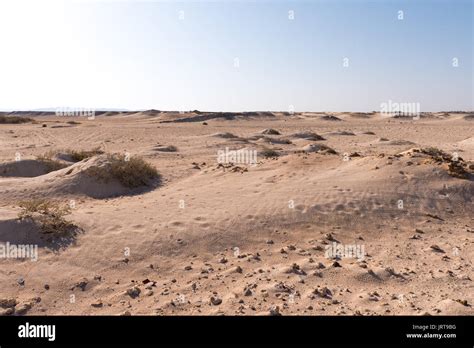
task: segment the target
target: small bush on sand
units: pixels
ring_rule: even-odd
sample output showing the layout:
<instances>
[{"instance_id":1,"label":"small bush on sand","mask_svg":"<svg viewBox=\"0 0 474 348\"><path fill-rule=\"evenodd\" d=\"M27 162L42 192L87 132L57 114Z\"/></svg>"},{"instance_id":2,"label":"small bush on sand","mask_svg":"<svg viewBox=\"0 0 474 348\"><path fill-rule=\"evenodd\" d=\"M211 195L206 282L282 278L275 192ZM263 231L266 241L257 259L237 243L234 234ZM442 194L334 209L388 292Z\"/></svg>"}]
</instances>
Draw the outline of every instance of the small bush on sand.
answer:
<instances>
[{"instance_id":1,"label":"small bush on sand","mask_svg":"<svg viewBox=\"0 0 474 348\"><path fill-rule=\"evenodd\" d=\"M32 199L34 200L23 201L19 203L21 210L18 216L18 220L28 220L39 226L43 233L53 233L59 235L69 232L78 227L64 218L64 217L71 213L69 205L63 205L56 201L49 201L45 199Z\"/></svg>"},{"instance_id":2,"label":"small bush on sand","mask_svg":"<svg viewBox=\"0 0 474 348\"><path fill-rule=\"evenodd\" d=\"M124 155L120 154L110 154L106 156L110 165L101 167L94 166L87 169L86 173L99 179L106 182L114 179L118 180L123 186L130 188L135 188L143 186L151 186L153 182L160 179L160 175L154 167L141 158L136 156L128 158Z\"/></svg>"},{"instance_id":3,"label":"small bush on sand","mask_svg":"<svg viewBox=\"0 0 474 348\"><path fill-rule=\"evenodd\" d=\"M101 148L95 148L89 151L81 150L78 151L74 150L67 150L66 153L70 156L73 161L78 162L91 157L102 154L105 152L99 149Z\"/></svg>"},{"instance_id":4,"label":"small bush on sand","mask_svg":"<svg viewBox=\"0 0 474 348\"><path fill-rule=\"evenodd\" d=\"M454 160L453 155L452 155L441 150L435 147L428 147L420 150L422 153L429 156L434 160L438 162L450 162ZM459 158L460 161L463 161L462 158Z\"/></svg>"},{"instance_id":5,"label":"small bush on sand","mask_svg":"<svg viewBox=\"0 0 474 348\"><path fill-rule=\"evenodd\" d=\"M435 147L429 147L421 149L421 152L434 157L441 157L446 154L441 150Z\"/></svg>"},{"instance_id":6,"label":"small bush on sand","mask_svg":"<svg viewBox=\"0 0 474 348\"><path fill-rule=\"evenodd\" d=\"M46 167L46 169L48 173L54 171L62 169L66 167L67 167L67 165L61 162L54 159L53 160L53 156L56 154L52 151L50 151L42 155L37 156L37 160L43 163Z\"/></svg>"},{"instance_id":7,"label":"small bush on sand","mask_svg":"<svg viewBox=\"0 0 474 348\"><path fill-rule=\"evenodd\" d=\"M267 148L266 148L259 152L265 158L272 158L279 157L279 153L274 150Z\"/></svg>"},{"instance_id":8,"label":"small bush on sand","mask_svg":"<svg viewBox=\"0 0 474 348\"><path fill-rule=\"evenodd\" d=\"M420 152L431 157L431 160L438 164L442 164L447 165L448 173L450 175L462 179L470 179L469 164L465 162L462 158L458 156L454 156L439 149L434 147L429 147L418 150L417 148L415 152Z\"/></svg>"},{"instance_id":9,"label":"small bush on sand","mask_svg":"<svg viewBox=\"0 0 474 348\"><path fill-rule=\"evenodd\" d=\"M33 123L36 122L32 119L27 117L11 116L8 116L0 115L0 124L14 124L29 123L29 122Z\"/></svg>"}]
</instances>

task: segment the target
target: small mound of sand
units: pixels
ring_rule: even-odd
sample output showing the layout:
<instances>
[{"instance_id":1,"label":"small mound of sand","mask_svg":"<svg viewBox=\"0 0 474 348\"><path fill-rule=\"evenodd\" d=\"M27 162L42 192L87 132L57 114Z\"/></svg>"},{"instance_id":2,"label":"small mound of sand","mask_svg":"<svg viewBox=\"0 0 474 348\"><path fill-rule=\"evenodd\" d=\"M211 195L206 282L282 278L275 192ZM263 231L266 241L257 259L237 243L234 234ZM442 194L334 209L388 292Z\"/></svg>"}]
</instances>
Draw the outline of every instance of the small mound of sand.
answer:
<instances>
[{"instance_id":1,"label":"small mound of sand","mask_svg":"<svg viewBox=\"0 0 474 348\"><path fill-rule=\"evenodd\" d=\"M272 149L268 148L263 148L263 149L259 151L259 155L265 158L276 158L280 156L280 153Z\"/></svg>"},{"instance_id":2,"label":"small mound of sand","mask_svg":"<svg viewBox=\"0 0 474 348\"><path fill-rule=\"evenodd\" d=\"M327 135L334 136L354 136L356 135L352 132L348 131L335 131L337 132L333 132L327 133Z\"/></svg>"},{"instance_id":3,"label":"small mound of sand","mask_svg":"<svg viewBox=\"0 0 474 348\"><path fill-rule=\"evenodd\" d=\"M271 139L263 135L257 134L258 135L254 135L247 138L247 140L253 141L257 141L261 139Z\"/></svg>"},{"instance_id":4,"label":"small mound of sand","mask_svg":"<svg viewBox=\"0 0 474 348\"><path fill-rule=\"evenodd\" d=\"M118 180L112 180L108 182L105 182L87 173L90 168L104 168L108 167L106 156L100 156L75 164L59 172L55 172L54 175L47 175L53 180L48 180L52 183L49 189L55 193L82 194L94 198L102 198L118 196L127 194L130 190L122 186Z\"/></svg>"},{"instance_id":5,"label":"small mound of sand","mask_svg":"<svg viewBox=\"0 0 474 348\"><path fill-rule=\"evenodd\" d=\"M291 140L287 139L282 139L270 138L265 136L261 136L253 139L257 139L256 142L259 143L279 144L287 145L292 143ZM249 139L251 139L250 137Z\"/></svg>"},{"instance_id":6,"label":"small mound of sand","mask_svg":"<svg viewBox=\"0 0 474 348\"><path fill-rule=\"evenodd\" d=\"M104 156L98 156L99 161L95 165L88 167L85 173L88 175L105 183L117 181L123 186L131 189L146 186L153 186L160 176L154 167L139 157L129 157L119 154L108 154Z\"/></svg>"},{"instance_id":7,"label":"small mound of sand","mask_svg":"<svg viewBox=\"0 0 474 348\"><path fill-rule=\"evenodd\" d=\"M259 133L261 134L270 135L278 135L282 134L280 132L276 130L271 128L268 128L263 130Z\"/></svg>"},{"instance_id":8,"label":"small mound of sand","mask_svg":"<svg viewBox=\"0 0 474 348\"><path fill-rule=\"evenodd\" d=\"M230 139L237 138L239 137L233 134L228 132L223 132L225 133L216 133L211 135L211 136L216 137L227 139Z\"/></svg>"},{"instance_id":9,"label":"small mound of sand","mask_svg":"<svg viewBox=\"0 0 474 348\"><path fill-rule=\"evenodd\" d=\"M300 149L302 150L301 151L308 153L320 152L333 154L337 154L337 152L333 149L323 144L309 144Z\"/></svg>"},{"instance_id":10,"label":"small mound of sand","mask_svg":"<svg viewBox=\"0 0 474 348\"><path fill-rule=\"evenodd\" d=\"M178 151L177 147L172 145L167 146L163 145L157 145L153 147L154 152L155 151L162 152L174 152Z\"/></svg>"},{"instance_id":11,"label":"small mound of sand","mask_svg":"<svg viewBox=\"0 0 474 348\"><path fill-rule=\"evenodd\" d=\"M394 140L386 142L387 145L393 145L397 146L402 145L412 145L416 144L410 141L404 140Z\"/></svg>"},{"instance_id":12,"label":"small mound of sand","mask_svg":"<svg viewBox=\"0 0 474 348\"><path fill-rule=\"evenodd\" d=\"M267 137L262 137L257 140L255 141L258 143L271 143L272 141L272 139Z\"/></svg>"},{"instance_id":13,"label":"small mound of sand","mask_svg":"<svg viewBox=\"0 0 474 348\"><path fill-rule=\"evenodd\" d=\"M120 112L112 111L108 111L103 114L101 115L107 117L108 117L120 115Z\"/></svg>"},{"instance_id":14,"label":"small mound of sand","mask_svg":"<svg viewBox=\"0 0 474 348\"><path fill-rule=\"evenodd\" d=\"M292 135L290 136L293 138L297 138L314 141L322 140L326 140L323 137L313 132L299 132Z\"/></svg>"},{"instance_id":15,"label":"small mound of sand","mask_svg":"<svg viewBox=\"0 0 474 348\"><path fill-rule=\"evenodd\" d=\"M350 113L350 116L354 118L358 118L365 119L373 117L376 114L373 112L366 113L360 112L356 112L354 113Z\"/></svg>"},{"instance_id":16,"label":"small mound of sand","mask_svg":"<svg viewBox=\"0 0 474 348\"><path fill-rule=\"evenodd\" d=\"M285 145L285 144L287 145L292 144L291 140L287 139L270 139L270 142L276 144L281 144Z\"/></svg>"},{"instance_id":17,"label":"small mound of sand","mask_svg":"<svg viewBox=\"0 0 474 348\"><path fill-rule=\"evenodd\" d=\"M149 116L156 116L162 112L159 110L151 109L149 110L143 111L142 114Z\"/></svg>"},{"instance_id":18,"label":"small mound of sand","mask_svg":"<svg viewBox=\"0 0 474 348\"><path fill-rule=\"evenodd\" d=\"M75 163L68 167L43 175L30 179L21 179L21 182L16 193L20 198L24 196L30 197L57 196L82 195L100 199L103 198L137 194L153 188L159 186L161 182L161 178L159 174L153 175L145 163L138 159L131 156L130 161L122 161L122 163L116 155L117 161L109 155L104 154L92 157L83 161Z\"/></svg>"},{"instance_id":19,"label":"small mound of sand","mask_svg":"<svg viewBox=\"0 0 474 348\"><path fill-rule=\"evenodd\" d=\"M161 123L168 123L175 122L173 123L190 122L201 122L215 119L216 120L227 120L244 119L248 120L256 118L260 118L275 117L274 113L268 112L207 112L205 113L201 112L197 115L191 116L181 117L177 119L169 120L165 120Z\"/></svg>"},{"instance_id":20,"label":"small mound of sand","mask_svg":"<svg viewBox=\"0 0 474 348\"><path fill-rule=\"evenodd\" d=\"M327 115L320 117L320 119L328 121L342 121L341 119L335 116L331 115Z\"/></svg>"}]
</instances>

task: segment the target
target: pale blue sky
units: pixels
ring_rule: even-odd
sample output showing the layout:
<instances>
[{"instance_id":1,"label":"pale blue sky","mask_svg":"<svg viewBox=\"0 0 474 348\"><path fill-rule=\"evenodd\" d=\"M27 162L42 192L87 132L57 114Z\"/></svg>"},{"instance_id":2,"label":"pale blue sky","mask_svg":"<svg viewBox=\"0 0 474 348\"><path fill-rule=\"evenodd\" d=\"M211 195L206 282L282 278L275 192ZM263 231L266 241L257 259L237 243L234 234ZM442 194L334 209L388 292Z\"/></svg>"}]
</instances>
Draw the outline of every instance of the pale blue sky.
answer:
<instances>
[{"instance_id":1,"label":"pale blue sky","mask_svg":"<svg viewBox=\"0 0 474 348\"><path fill-rule=\"evenodd\" d=\"M44 1L5 0L0 3L0 109L32 109L50 107L75 107L178 110L288 110L291 104L296 111L357 111L380 110L380 104L387 101L420 103L421 111L474 109L473 48L473 0L448 0L364 1L360 0L308 1L162 1ZM288 18L290 9L294 11L294 21ZM403 10L404 20L398 20L399 10ZM458 58L459 66L453 68L453 58ZM343 67L343 58L348 58L349 66ZM234 67L235 57L239 62L239 67Z\"/></svg>"}]
</instances>

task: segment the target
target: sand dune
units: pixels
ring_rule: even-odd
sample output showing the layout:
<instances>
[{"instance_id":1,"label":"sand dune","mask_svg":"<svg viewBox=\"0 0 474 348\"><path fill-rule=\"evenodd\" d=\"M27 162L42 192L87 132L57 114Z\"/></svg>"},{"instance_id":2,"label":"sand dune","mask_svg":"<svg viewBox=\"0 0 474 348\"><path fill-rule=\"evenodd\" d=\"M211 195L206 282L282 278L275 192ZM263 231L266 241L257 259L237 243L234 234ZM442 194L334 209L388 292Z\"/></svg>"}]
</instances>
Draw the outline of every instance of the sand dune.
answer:
<instances>
[{"instance_id":1,"label":"sand dune","mask_svg":"<svg viewBox=\"0 0 474 348\"><path fill-rule=\"evenodd\" d=\"M325 140L323 137L313 132L310 132L307 131L303 132L298 132L290 135L291 138L298 138L302 139L315 141L320 140Z\"/></svg>"},{"instance_id":2,"label":"sand dune","mask_svg":"<svg viewBox=\"0 0 474 348\"><path fill-rule=\"evenodd\" d=\"M474 168L473 127L458 114L409 121L368 114L334 113L343 123L320 118L323 114L290 115L281 113L221 116L206 119L207 126L195 121L206 112L184 114L153 111L136 113L104 114L94 120L80 119L76 127L52 129L34 124L1 125L0 178L0 242L38 244L38 261L2 259L0 299L5 300L0 312L5 315L42 314L135 314L322 315L473 314ZM82 150L100 147L108 153L126 153L142 157L160 171L160 180L130 190L119 180L101 180L90 173L90 168L101 168L110 173L111 163L107 154L99 154L73 163L63 150L79 144ZM80 228L80 232L57 240L29 221L18 221L19 201L40 197L75 204L67 218ZM48 172L35 159L50 150L68 167ZM218 153L242 149L241 158L232 153L229 161L220 161ZM30 115L42 122L64 121L59 117ZM17 150L26 160L11 162ZM161 122L186 118L193 121ZM256 150L256 163L249 160Z\"/></svg>"},{"instance_id":3,"label":"sand dune","mask_svg":"<svg viewBox=\"0 0 474 348\"><path fill-rule=\"evenodd\" d=\"M71 165L65 168L51 172L47 174L34 175L34 179L29 180L14 178L0 182L0 186L5 193L3 199L19 199L32 198L46 196L53 197L70 196L68 197L81 196L86 196L94 198L103 198L140 193L143 189L131 189L124 186L117 179L103 180L89 173L90 169L102 169L106 172L110 171L110 162L106 155L99 155Z\"/></svg>"}]
</instances>

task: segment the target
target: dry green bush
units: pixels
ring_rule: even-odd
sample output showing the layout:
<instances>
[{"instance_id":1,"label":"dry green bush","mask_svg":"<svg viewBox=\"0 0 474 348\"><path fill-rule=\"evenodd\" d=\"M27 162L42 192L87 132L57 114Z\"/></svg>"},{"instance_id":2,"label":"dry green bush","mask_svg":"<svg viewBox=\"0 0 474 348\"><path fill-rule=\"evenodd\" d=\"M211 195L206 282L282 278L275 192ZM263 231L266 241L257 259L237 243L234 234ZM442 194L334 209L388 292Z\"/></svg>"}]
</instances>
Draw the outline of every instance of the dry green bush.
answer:
<instances>
[{"instance_id":1,"label":"dry green bush","mask_svg":"<svg viewBox=\"0 0 474 348\"><path fill-rule=\"evenodd\" d=\"M440 149L439 149L435 147L429 147L421 149L421 152L428 155L433 157L437 157L441 158L445 157L449 158L450 156Z\"/></svg>"},{"instance_id":2,"label":"dry green bush","mask_svg":"<svg viewBox=\"0 0 474 348\"><path fill-rule=\"evenodd\" d=\"M154 181L159 180L161 176L155 168L140 157L136 157L136 156L128 158L124 155L120 154L108 154L107 159L110 165L101 167L94 166L87 169L86 173L99 179L107 182L114 179L118 180L123 186L130 188L135 188L143 186L151 186Z\"/></svg>"},{"instance_id":3,"label":"dry green bush","mask_svg":"<svg viewBox=\"0 0 474 348\"><path fill-rule=\"evenodd\" d=\"M45 199L31 199L33 200L23 201L18 204L21 209L17 219L30 221L39 226L43 233L53 233L57 235L63 234L69 232L73 229L78 228L71 222L66 220L64 217L72 212L67 204L63 205L59 202L55 201L49 201Z\"/></svg>"},{"instance_id":4,"label":"dry green bush","mask_svg":"<svg viewBox=\"0 0 474 348\"><path fill-rule=\"evenodd\" d=\"M73 161L78 162L91 157L105 153L99 148L95 148L89 151L81 150L78 151L74 150L67 150L66 153L70 156Z\"/></svg>"}]
</instances>

